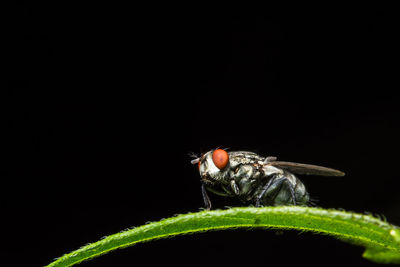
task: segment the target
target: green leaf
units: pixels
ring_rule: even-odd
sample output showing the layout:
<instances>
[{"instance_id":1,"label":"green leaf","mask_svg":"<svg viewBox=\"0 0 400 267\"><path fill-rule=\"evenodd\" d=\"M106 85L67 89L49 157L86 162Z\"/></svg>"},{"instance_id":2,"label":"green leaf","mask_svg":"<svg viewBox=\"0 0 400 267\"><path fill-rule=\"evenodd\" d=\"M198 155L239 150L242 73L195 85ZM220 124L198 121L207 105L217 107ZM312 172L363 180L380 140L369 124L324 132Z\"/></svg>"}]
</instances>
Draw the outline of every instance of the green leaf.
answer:
<instances>
[{"instance_id":1,"label":"green leaf","mask_svg":"<svg viewBox=\"0 0 400 267\"><path fill-rule=\"evenodd\" d=\"M280 207L265 207L261 208L247 207L222 210L203 211L180 215L148 224L111 235L97 242L85 246L77 250L60 257L48 266L69 266L101 255L116 249L131 246L141 242L170 237L177 235L215 230L242 228L288 229L327 234L344 241L366 247L363 257L381 263L400 263L400 232L399 228L386 222L369 215L342 211L317 208L293 206L282 206Z\"/></svg>"}]
</instances>

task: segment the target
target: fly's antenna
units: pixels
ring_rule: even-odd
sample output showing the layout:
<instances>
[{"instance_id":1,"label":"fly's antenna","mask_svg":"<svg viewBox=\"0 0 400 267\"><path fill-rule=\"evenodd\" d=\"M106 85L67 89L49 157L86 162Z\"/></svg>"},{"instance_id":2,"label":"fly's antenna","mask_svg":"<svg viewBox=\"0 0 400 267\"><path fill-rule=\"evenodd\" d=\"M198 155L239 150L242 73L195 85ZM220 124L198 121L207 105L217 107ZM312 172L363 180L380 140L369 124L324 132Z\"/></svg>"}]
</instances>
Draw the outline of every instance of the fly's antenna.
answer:
<instances>
[{"instance_id":1,"label":"fly's antenna","mask_svg":"<svg viewBox=\"0 0 400 267\"><path fill-rule=\"evenodd\" d=\"M198 158L191 160L191 164L194 164L192 165L199 163L200 159L201 158Z\"/></svg>"},{"instance_id":2,"label":"fly's antenna","mask_svg":"<svg viewBox=\"0 0 400 267\"><path fill-rule=\"evenodd\" d=\"M198 164L199 160L200 162L200 157L196 154L194 152L190 152L189 151L188 156L195 159L191 160L191 164Z\"/></svg>"},{"instance_id":3,"label":"fly's antenna","mask_svg":"<svg viewBox=\"0 0 400 267\"><path fill-rule=\"evenodd\" d=\"M194 158L199 158L199 157L196 153L192 152L189 152L188 155L189 157Z\"/></svg>"}]
</instances>

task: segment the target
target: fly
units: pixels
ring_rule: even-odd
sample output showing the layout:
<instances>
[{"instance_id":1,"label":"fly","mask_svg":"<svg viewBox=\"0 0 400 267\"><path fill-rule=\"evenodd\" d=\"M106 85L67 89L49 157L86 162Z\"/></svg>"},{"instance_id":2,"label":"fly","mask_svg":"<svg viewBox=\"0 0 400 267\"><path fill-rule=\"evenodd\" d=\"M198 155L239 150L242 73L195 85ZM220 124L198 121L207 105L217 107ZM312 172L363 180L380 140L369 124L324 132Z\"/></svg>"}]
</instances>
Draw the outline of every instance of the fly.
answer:
<instances>
[{"instance_id":1,"label":"fly","mask_svg":"<svg viewBox=\"0 0 400 267\"><path fill-rule=\"evenodd\" d=\"M278 161L276 157L262 157L255 153L246 151L236 151L228 152L222 149L214 149L191 161L192 164L198 164L202 184L201 186L202 194L206 209L211 209L211 202L207 192L211 192L218 195L239 198L244 204L252 204L257 207L264 206L293 205L308 205L310 201L309 194L304 185L294 174L307 175L330 176L343 176L346 174L335 169L314 165L282 161Z\"/></svg>"}]
</instances>

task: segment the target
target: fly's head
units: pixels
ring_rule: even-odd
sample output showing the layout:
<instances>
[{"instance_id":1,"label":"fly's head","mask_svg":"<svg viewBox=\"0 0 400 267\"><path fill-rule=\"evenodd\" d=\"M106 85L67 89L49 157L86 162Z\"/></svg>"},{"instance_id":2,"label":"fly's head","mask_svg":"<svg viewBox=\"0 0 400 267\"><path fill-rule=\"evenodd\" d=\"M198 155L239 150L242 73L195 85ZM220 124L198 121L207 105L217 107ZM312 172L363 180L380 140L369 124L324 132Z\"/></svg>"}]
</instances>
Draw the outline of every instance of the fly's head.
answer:
<instances>
[{"instance_id":1,"label":"fly's head","mask_svg":"<svg viewBox=\"0 0 400 267\"><path fill-rule=\"evenodd\" d=\"M198 164L198 168L200 173L201 179L205 184L213 185L224 184L229 182L229 155L225 150L221 149L216 149L208 152L203 155L202 156L191 161L192 164Z\"/></svg>"}]
</instances>

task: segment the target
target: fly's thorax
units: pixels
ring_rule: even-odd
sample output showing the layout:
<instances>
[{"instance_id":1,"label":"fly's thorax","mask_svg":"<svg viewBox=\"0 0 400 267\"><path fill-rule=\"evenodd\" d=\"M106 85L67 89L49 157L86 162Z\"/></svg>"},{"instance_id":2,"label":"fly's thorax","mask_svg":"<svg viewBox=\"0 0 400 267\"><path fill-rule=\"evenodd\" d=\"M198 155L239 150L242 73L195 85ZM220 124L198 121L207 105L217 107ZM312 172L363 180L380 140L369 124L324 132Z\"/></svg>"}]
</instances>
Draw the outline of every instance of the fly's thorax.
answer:
<instances>
[{"instance_id":1,"label":"fly's thorax","mask_svg":"<svg viewBox=\"0 0 400 267\"><path fill-rule=\"evenodd\" d=\"M264 161L264 158L259 156L256 154L252 152L242 151L235 151L233 152L229 152L229 156L230 160L231 168L235 168L239 165L249 164L253 164Z\"/></svg>"},{"instance_id":2,"label":"fly's thorax","mask_svg":"<svg viewBox=\"0 0 400 267\"><path fill-rule=\"evenodd\" d=\"M262 168L262 170L265 176L269 176L277 174L284 174L284 171L282 169L269 165L264 165Z\"/></svg>"}]
</instances>

